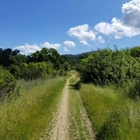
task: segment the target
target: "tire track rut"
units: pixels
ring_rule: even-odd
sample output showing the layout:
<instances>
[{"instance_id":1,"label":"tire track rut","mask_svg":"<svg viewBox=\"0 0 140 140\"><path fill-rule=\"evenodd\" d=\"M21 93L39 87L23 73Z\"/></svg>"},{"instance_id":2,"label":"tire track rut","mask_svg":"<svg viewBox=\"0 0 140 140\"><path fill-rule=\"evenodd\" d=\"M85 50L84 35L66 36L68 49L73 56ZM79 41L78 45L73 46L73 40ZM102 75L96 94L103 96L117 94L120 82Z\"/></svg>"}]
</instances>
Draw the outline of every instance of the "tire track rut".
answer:
<instances>
[{"instance_id":1,"label":"tire track rut","mask_svg":"<svg viewBox=\"0 0 140 140\"><path fill-rule=\"evenodd\" d=\"M95 136L92 128L91 123L88 117L85 109L83 105L81 97L79 93L80 92L75 92L76 96L74 98L73 96L72 102L69 98L71 97L71 91L69 88L69 83L70 79L74 78L73 74L72 77L68 79L67 80L66 84L62 92L62 94L59 102L58 105L56 113L54 113L54 115L53 119L50 123L50 125L45 134L39 139L42 140L73 140L73 139L70 135L74 135L76 132L76 136L74 139L78 140L94 140ZM71 113L70 106L72 105L77 104L80 108L80 114L79 112L78 116L72 115L75 111L76 108L74 107L72 112ZM72 121L76 128L71 130L71 121ZM74 103L74 102L77 97L77 102ZM74 129L74 133L70 133L73 131ZM80 126L79 124L78 122L80 122Z\"/></svg>"}]
</instances>

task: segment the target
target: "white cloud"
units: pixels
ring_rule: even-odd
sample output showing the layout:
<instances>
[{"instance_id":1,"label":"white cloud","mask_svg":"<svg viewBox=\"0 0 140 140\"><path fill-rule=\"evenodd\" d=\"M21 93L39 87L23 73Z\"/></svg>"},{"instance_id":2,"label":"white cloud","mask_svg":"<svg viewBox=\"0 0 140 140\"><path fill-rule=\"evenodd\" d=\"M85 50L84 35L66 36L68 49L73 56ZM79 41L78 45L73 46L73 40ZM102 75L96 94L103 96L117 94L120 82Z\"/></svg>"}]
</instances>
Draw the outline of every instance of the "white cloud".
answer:
<instances>
[{"instance_id":1,"label":"white cloud","mask_svg":"<svg viewBox=\"0 0 140 140\"><path fill-rule=\"evenodd\" d=\"M22 54L26 54L27 55L35 52L41 50L41 48L36 44L31 45L27 44L26 44L22 46L18 46L13 49L17 49L20 50Z\"/></svg>"},{"instance_id":2,"label":"white cloud","mask_svg":"<svg viewBox=\"0 0 140 140\"><path fill-rule=\"evenodd\" d=\"M103 38L101 37L103 36L98 36L98 40L100 43L104 43L105 42Z\"/></svg>"},{"instance_id":3,"label":"white cloud","mask_svg":"<svg viewBox=\"0 0 140 140\"><path fill-rule=\"evenodd\" d=\"M72 41L67 41L63 42L63 44L71 48L72 47L73 48L77 45Z\"/></svg>"},{"instance_id":4,"label":"white cloud","mask_svg":"<svg viewBox=\"0 0 140 140\"><path fill-rule=\"evenodd\" d=\"M140 15L139 17L140 13L140 0L133 0L127 3L123 4L122 9L122 13L123 15L122 19L120 19L116 18L116 17L112 19L111 23L103 22L100 23L95 26L94 29L99 33L100 33L110 36L114 37L115 39L119 39L125 37L131 37L137 35L139 35L140 33Z\"/></svg>"},{"instance_id":5,"label":"white cloud","mask_svg":"<svg viewBox=\"0 0 140 140\"><path fill-rule=\"evenodd\" d=\"M88 42L83 40L79 42L82 43L84 45L90 46L92 45L88 44Z\"/></svg>"},{"instance_id":6,"label":"white cloud","mask_svg":"<svg viewBox=\"0 0 140 140\"><path fill-rule=\"evenodd\" d=\"M68 34L68 35L72 36L70 37L78 38L81 43L85 45L88 45L88 43L86 42L91 41L95 41L96 40L96 36L92 30L89 30L89 25L85 24L83 25L77 26L69 29Z\"/></svg>"},{"instance_id":7,"label":"white cloud","mask_svg":"<svg viewBox=\"0 0 140 140\"><path fill-rule=\"evenodd\" d=\"M69 52L69 50L65 47L63 47L65 52Z\"/></svg>"},{"instance_id":8,"label":"white cloud","mask_svg":"<svg viewBox=\"0 0 140 140\"><path fill-rule=\"evenodd\" d=\"M129 2L124 4L123 5L122 7L123 19L122 19L124 24L137 28L139 28L140 30L140 0L133 0Z\"/></svg>"},{"instance_id":9,"label":"white cloud","mask_svg":"<svg viewBox=\"0 0 140 140\"><path fill-rule=\"evenodd\" d=\"M17 49L21 51L21 55L22 54L28 55L37 52L35 51L40 51L42 47L46 48L50 48L59 49L61 45L62 44L51 44L48 42L46 42L44 43L39 46L36 44L30 45L26 43L25 45L15 47L14 49Z\"/></svg>"},{"instance_id":10,"label":"white cloud","mask_svg":"<svg viewBox=\"0 0 140 140\"><path fill-rule=\"evenodd\" d=\"M55 44L57 43L53 44L48 43L50 42L46 42L42 44L41 43L41 47L48 48L59 49L61 46L61 44Z\"/></svg>"}]
</instances>

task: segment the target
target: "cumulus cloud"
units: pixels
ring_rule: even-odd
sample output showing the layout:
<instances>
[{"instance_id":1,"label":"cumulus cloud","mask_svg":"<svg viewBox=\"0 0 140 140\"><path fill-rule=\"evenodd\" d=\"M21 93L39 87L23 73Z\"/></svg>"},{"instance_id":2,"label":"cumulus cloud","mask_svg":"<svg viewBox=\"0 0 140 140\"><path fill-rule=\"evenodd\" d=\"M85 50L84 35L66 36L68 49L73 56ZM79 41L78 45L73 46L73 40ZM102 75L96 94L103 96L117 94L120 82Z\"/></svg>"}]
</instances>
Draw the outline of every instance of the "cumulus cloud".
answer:
<instances>
[{"instance_id":1,"label":"cumulus cloud","mask_svg":"<svg viewBox=\"0 0 140 140\"><path fill-rule=\"evenodd\" d=\"M65 52L69 52L69 50L65 47L63 47Z\"/></svg>"},{"instance_id":2,"label":"cumulus cloud","mask_svg":"<svg viewBox=\"0 0 140 140\"><path fill-rule=\"evenodd\" d=\"M41 48L36 44L31 45L27 44L24 45L15 47L14 49L16 49L20 50L22 54L26 54L27 55L35 52L41 50Z\"/></svg>"},{"instance_id":3,"label":"cumulus cloud","mask_svg":"<svg viewBox=\"0 0 140 140\"><path fill-rule=\"evenodd\" d=\"M76 38L78 38L80 42L84 45L88 45L88 41L95 41L96 40L96 36L92 30L89 30L89 25L85 24L83 25L77 26L69 29L68 32L67 32L69 36Z\"/></svg>"},{"instance_id":4,"label":"cumulus cloud","mask_svg":"<svg viewBox=\"0 0 140 140\"><path fill-rule=\"evenodd\" d=\"M123 4L122 8L123 18L123 20L122 18L124 24L132 27L139 28L140 30L140 0L133 0L125 4Z\"/></svg>"},{"instance_id":5,"label":"cumulus cloud","mask_svg":"<svg viewBox=\"0 0 140 140\"><path fill-rule=\"evenodd\" d=\"M73 48L77 45L72 41L66 41L64 42L63 43L63 44L71 48Z\"/></svg>"},{"instance_id":6,"label":"cumulus cloud","mask_svg":"<svg viewBox=\"0 0 140 140\"><path fill-rule=\"evenodd\" d=\"M103 38L101 37L103 36L98 36L98 40L100 43L104 43L105 42Z\"/></svg>"},{"instance_id":7,"label":"cumulus cloud","mask_svg":"<svg viewBox=\"0 0 140 140\"><path fill-rule=\"evenodd\" d=\"M111 23L103 22L100 23L95 26L94 29L99 33L100 33L110 36L114 37L115 39L119 39L125 37L131 37L137 35L139 35L140 33L140 15L139 17L140 13L140 0L133 0L127 3L123 4L122 8L122 12L123 16L122 19L120 19L116 18L116 17L111 20Z\"/></svg>"},{"instance_id":8,"label":"cumulus cloud","mask_svg":"<svg viewBox=\"0 0 140 140\"><path fill-rule=\"evenodd\" d=\"M61 46L61 44L51 44L48 42L46 42L44 43L39 46L36 44L30 45L26 43L25 45L15 47L14 49L16 49L20 50L22 54L29 55L36 52L36 51L40 51L42 47L43 49L43 47L46 48L50 48L59 49Z\"/></svg>"},{"instance_id":9,"label":"cumulus cloud","mask_svg":"<svg viewBox=\"0 0 140 140\"><path fill-rule=\"evenodd\" d=\"M61 44L55 44L57 43L53 44L48 43L50 42L46 42L42 44L41 43L41 47L48 48L59 49L61 46Z\"/></svg>"},{"instance_id":10,"label":"cumulus cloud","mask_svg":"<svg viewBox=\"0 0 140 140\"><path fill-rule=\"evenodd\" d=\"M125 37L123 36L130 37L140 34L140 29L128 26L123 24L122 21L116 18L113 18L111 22L111 23L102 22L98 24L95 26L95 30L99 32L100 33L110 36L114 37L115 39L119 39Z\"/></svg>"}]
</instances>

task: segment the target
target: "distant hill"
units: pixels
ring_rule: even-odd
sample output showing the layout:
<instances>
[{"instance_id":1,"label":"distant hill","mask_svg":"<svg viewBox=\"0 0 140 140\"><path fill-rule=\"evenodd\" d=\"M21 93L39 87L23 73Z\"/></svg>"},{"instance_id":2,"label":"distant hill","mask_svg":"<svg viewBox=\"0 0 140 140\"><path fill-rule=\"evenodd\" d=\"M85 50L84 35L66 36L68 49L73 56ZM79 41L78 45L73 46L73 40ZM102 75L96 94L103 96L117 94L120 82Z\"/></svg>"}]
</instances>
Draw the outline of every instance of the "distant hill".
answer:
<instances>
[{"instance_id":1,"label":"distant hill","mask_svg":"<svg viewBox=\"0 0 140 140\"><path fill-rule=\"evenodd\" d=\"M91 52L87 52L79 54L65 54L61 56L72 57L80 57L86 55L88 55L96 51L89 51Z\"/></svg>"}]
</instances>

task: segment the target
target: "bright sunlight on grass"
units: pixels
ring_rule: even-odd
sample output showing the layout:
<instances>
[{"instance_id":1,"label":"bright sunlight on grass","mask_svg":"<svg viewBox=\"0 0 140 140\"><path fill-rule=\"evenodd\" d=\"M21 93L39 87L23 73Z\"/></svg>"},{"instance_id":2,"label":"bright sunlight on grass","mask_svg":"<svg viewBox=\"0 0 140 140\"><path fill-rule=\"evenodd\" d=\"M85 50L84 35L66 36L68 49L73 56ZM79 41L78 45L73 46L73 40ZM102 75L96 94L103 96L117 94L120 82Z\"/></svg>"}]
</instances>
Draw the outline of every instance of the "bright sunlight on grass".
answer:
<instances>
[{"instance_id":1,"label":"bright sunlight on grass","mask_svg":"<svg viewBox=\"0 0 140 140\"><path fill-rule=\"evenodd\" d=\"M140 131L140 102L135 102L132 100L126 97L122 96L116 91L113 88L109 87L96 87L91 84L92 85L82 85L82 87L80 90L81 95L83 99L85 106L88 112L92 122L94 129L96 133L97 137L98 140L139 140L140 136L139 129Z\"/></svg>"},{"instance_id":2,"label":"bright sunlight on grass","mask_svg":"<svg viewBox=\"0 0 140 140\"><path fill-rule=\"evenodd\" d=\"M0 128L0 140L28 140L30 139L35 140L40 138L42 132L46 132L45 131L52 117L52 112L54 111L61 92L63 88L65 83L65 79L61 77L57 78L48 80L42 80L30 82L26 82L20 81L19 83L21 86L21 96L13 102L0 104L0 121L1 119Z\"/></svg>"}]
</instances>

